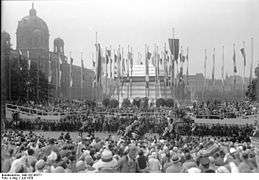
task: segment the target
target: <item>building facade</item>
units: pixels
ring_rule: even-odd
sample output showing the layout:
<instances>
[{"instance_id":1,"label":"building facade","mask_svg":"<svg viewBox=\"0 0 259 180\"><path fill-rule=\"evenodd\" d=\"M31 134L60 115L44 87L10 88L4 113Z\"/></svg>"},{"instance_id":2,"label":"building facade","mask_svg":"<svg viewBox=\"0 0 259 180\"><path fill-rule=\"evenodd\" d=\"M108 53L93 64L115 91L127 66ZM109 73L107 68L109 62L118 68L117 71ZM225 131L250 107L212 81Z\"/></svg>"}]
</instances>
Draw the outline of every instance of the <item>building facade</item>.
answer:
<instances>
[{"instance_id":1,"label":"building facade","mask_svg":"<svg viewBox=\"0 0 259 180\"><path fill-rule=\"evenodd\" d=\"M9 83L11 75L9 71L10 67L8 65L13 61L17 61L17 57L19 52L21 52L23 58L30 59L31 63L37 64L37 66L47 79L49 79L49 84L54 88L51 88L50 95L54 97L59 97L75 99L89 99L93 100L94 96L92 95L93 91L92 84L94 77L94 71L84 68L82 72L80 66L72 65L71 74L70 73L70 59L65 55L64 51L64 47L65 43L61 38L56 38L53 43L54 43L54 47L53 51L50 51L49 46L49 30L46 22L36 15L37 13L33 5L29 12L29 15L22 18L18 23L16 34L16 49L1 48L1 63L7 68L3 69L1 65L1 87L6 87L5 93L1 92L2 96L4 93L7 100L11 96L9 95L10 89ZM5 44L9 44L10 48L10 37L8 33L1 33L2 38L4 37ZM72 87L70 82L71 78L72 76ZM60 67L61 74L58 72L59 68ZM2 53L4 57L2 59ZM83 75L83 79L81 78Z\"/></svg>"}]
</instances>

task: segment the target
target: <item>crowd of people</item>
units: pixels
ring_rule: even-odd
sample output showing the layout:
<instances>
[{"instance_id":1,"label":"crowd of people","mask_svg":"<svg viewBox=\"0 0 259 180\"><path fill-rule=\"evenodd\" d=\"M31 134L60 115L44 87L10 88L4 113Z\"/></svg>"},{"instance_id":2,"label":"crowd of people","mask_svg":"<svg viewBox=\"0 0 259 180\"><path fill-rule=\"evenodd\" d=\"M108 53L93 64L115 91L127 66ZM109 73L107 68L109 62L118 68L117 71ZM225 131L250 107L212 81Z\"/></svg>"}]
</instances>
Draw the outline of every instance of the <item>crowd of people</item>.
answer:
<instances>
[{"instance_id":1,"label":"crowd of people","mask_svg":"<svg viewBox=\"0 0 259 180\"><path fill-rule=\"evenodd\" d=\"M245 102L237 103L195 103L192 108L166 108L168 107L141 109L136 107L110 108L97 107L93 104L84 102L57 101L53 104L42 105L31 103L23 106L49 111L70 112L63 118L57 121L37 119L30 121L16 117L5 124L6 128L1 137L2 143L1 159L2 163L2 172L18 173L23 172L50 173L73 172L87 173L104 172L130 172L143 173L147 172L164 173L211 173L258 172L258 165L255 159L255 149L249 140L256 128L252 125L230 125L208 124L197 124L192 122L189 113L193 113L198 116L208 112L211 116L221 114L228 117L233 111L235 116L242 112L246 115L254 114L253 105ZM47 138L36 133L40 131L62 131L60 137ZM95 136L95 131L110 134L107 138L101 139ZM78 132L78 139L71 139L69 132ZM119 138L113 138L112 134L116 134ZM83 137L83 132L87 132L87 136ZM151 133L156 136L146 136Z\"/></svg>"},{"instance_id":2,"label":"crowd of people","mask_svg":"<svg viewBox=\"0 0 259 180\"><path fill-rule=\"evenodd\" d=\"M214 101L202 102L198 102L194 103L193 108L193 113L198 116L209 116L213 115L214 116L218 116L224 118L235 118L239 116L241 116L252 115L256 113L256 109L254 105L249 101L238 101L234 100L232 101L220 102Z\"/></svg>"},{"instance_id":3,"label":"crowd of people","mask_svg":"<svg viewBox=\"0 0 259 180\"><path fill-rule=\"evenodd\" d=\"M258 165L256 162L254 145L241 139L239 141L224 137L198 136L180 136L177 138L167 140L159 137L145 137L140 140L135 140L127 138L122 138L116 139L112 136L102 139L89 135L85 137L79 135L77 139L72 139L69 134L62 134L57 138L47 138L32 132L27 132L9 130L2 134L2 149L1 153L2 161L2 172L17 173L75 173L109 173L113 172L134 173L233 173L242 172L247 173L258 172Z\"/></svg>"}]
</instances>

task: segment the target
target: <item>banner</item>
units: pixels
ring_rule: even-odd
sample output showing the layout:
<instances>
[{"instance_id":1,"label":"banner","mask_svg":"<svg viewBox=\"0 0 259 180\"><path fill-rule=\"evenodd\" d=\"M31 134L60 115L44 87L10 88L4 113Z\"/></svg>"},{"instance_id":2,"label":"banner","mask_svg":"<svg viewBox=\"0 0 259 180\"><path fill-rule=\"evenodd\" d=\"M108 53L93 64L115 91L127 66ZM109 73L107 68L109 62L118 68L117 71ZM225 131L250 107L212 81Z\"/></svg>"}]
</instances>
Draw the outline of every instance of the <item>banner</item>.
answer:
<instances>
[{"instance_id":1,"label":"banner","mask_svg":"<svg viewBox=\"0 0 259 180\"><path fill-rule=\"evenodd\" d=\"M101 78L102 64L101 49L99 42L97 45L96 43L97 58L96 74L96 82L99 83L101 82Z\"/></svg>"},{"instance_id":2,"label":"banner","mask_svg":"<svg viewBox=\"0 0 259 180\"><path fill-rule=\"evenodd\" d=\"M81 88L83 88L83 83L84 77L83 76L84 72L84 68L83 59L81 55Z\"/></svg>"},{"instance_id":3,"label":"banner","mask_svg":"<svg viewBox=\"0 0 259 180\"><path fill-rule=\"evenodd\" d=\"M245 48L241 48L240 50L244 60L244 66L246 66L246 55Z\"/></svg>"},{"instance_id":4,"label":"banner","mask_svg":"<svg viewBox=\"0 0 259 180\"><path fill-rule=\"evenodd\" d=\"M237 73L236 59L235 46L234 44L233 47L233 64L234 68L233 72L236 73Z\"/></svg>"},{"instance_id":5,"label":"banner","mask_svg":"<svg viewBox=\"0 0 259 180\"><path fill-rule=\"evenodd\" d=\"M52 79L52 75L51 62L51 54L49 53L48 67L48 82L51 83Z\"/></svg>"},{"instance_id":6,"label":"banner","mask_svg":"<svg viewBox=\"0 0 259 180\"><path fill-rule=\"evenodd\" d=\"M174 57L173 61L174 60L177 61L178 60L179 50L179 39L169 39L169 46L171 53Z\"/></svg>"},{"instance_id":7,"label":"banner","mask_svg":"<svg viewBox=\"0 0 259 180\"><path fill-rule=\"evenodd\" d=\"M30 54L28 50L27 49L27 53L28 63L27 61L28 65L27 63L28 69L29 71L31 67L31 65Z\"/></svg>"},{"instance_id":8,"label":"banner","mask_svg":"<svg viewBox=\"0 0 259 180\"><path fill-rule=\"evenodd\" d=\"M70 87L74 86L73 85L73 81L72 70L73 58L70 57Z\"/></svg>"},{"instance_id":9,"label":"banner","mask_svg":"<svg viewBox=\"0 0 259 180\"><path fill-rule=\"evenodd\" d=\"M212 81L214 85L215 75L215 47L213 50L212 60L213 60L212 74Z\"/></svg>"}]
</instances>

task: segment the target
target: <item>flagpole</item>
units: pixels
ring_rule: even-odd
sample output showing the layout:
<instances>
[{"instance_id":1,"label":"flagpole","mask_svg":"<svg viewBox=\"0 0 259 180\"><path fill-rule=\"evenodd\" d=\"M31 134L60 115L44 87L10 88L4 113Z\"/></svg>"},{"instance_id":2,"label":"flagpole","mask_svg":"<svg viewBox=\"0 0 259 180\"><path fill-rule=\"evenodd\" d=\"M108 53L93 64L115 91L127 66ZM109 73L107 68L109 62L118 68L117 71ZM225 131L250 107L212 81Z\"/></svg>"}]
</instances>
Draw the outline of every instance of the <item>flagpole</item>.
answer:
<instances>
[{"instance_id":1,"label":"flagpole","mask_svg":"<svg viewBox=\"0 0 259 180\"><path fill-rule=\"evenodd\" d=\"M254 55L254 51L253 47L254 49L253 44L253 37L251 37L251 59L250 72L249 82L251 83L252 81L252 73L253 67Z\"/></svg>"},{"instance_id":2,"label":"flagpole","mask_svg":"<svg viewBox=\"0 0 259 180\"><path fill-rule=\"evenodd\" d=\"M105 82L106 80L105 85L105 97L107 94L107 81L108 69L107 71L108 65L107 66L108 59L107 48L105 48L105 60L106 58L105 63Z\"/></svg>"},{"instance_id":3,"label":"flagpole","mask_svg":"<svg viewBox=\"0 0 259 180\"><path fill-rule=\"evenodd\" d=\"M83 56L83 52L81 52L81 92L80 90L81 94L80 92L81 96L81 101L83 98L83 66L82 62L83 64L82 60Z\"/></svg>"},{"instance_id":4,"label":"flagpole","mask_svg":"<svg viewBox=\"0 0 259 180\"><path fill-rule=\"evenodd\" d=\"M37 63L38 66L37 71L37 99L39 102L39 78L40 64L40 55Z\"/></svg>"},{"instance_id":5,"label":"flagpole","mask_svg":"<svg viewBox=\"0 0 259 180\"><path fill-rule=\"evenodd\" d=\"M28 62L27 66L28 64L27 73L28 83L27 81L28 84L26 89L27 93L27 102L29 99L29 86L30 88L29 84L30 76L29 69L30 71L29 66L29 54L27 49L27 54Z\"/></svg>"},{"instance_id":6,"label":"flagpole","mask_svg":"<svg viewBox=\"0 0 259 180\"><path fill-rule=\"evenodd\" d=\"M204 85L203 89L202 98L204 101L205 97L204 99L204 95L206 88L206 70L207 56L207 49L205 49L204 52L205 56L204 63Z\"/></svg>"},{"instance_id":7,"label":"flagpole","mask_svg":"<svg viewBox=\"0 0 259 180\"><path fill-rule=\"evenodd\" d=\"M225 86L224 81L224 44L222 47L222 81L223 95L225 92L225 87L224 84Z\"/></svg>"},{"instance_id":8,"label":"flagpole","mask_svg":"<svg viewBox=\"0 0 259 180\"><path fill-rule=\"evenodd\" d=\"M69 54L70 60L70 70L69 74L70 72L69 77L70 77L69 80L69 97L71 101L72 99L72 92L71 94L72 90L71 82L72 78L72 69L71 58L71 54L72 54L70 50Z\"/></svg>"},{"instance_id":9,"label":"flagpole","mask_svg":"<svg viewBox=\"0 0 259 180\"><path fill-rule=\"evenodd\" d=\"M112 62L113 64L112 57L112 48L110 44L110 53L108 59L109 57L110 67L110 82L109 95L111 98L112 92L113 83L112 78Z\"/></svg>"},{"instance_id":10,"label":"flagpole","mask_svg":"<svg viewBox=\"0 0 259 180\"><path fill-rule=\"evenodd\" d=\"M245 65L246 67L245 62L245 58L246 58L244 55L243 59L244 57L243 71L242 85L242 94L244 94L245 90ZM245 52L245 41L243 41L243 46Z\"/></svg>"},{"instance_id":11,"label":"flagpole","mask_svg":"<svg viewBox=\"0 0 259 180\"><path fill-rule=\"evenodd\" d=\"M234 58L234 90L236 90L236 69L235 71L236 65L236 56L235 47L235 43L233 44Z\"/></svg>"},{"instance_id":12,"label":"flagpole","mask_svg":"<svg viewBox=\"0 0 259 180\"><path fill-rule=\"evenodd\" d=\"M132 99L132 93L133 95L132 90L132 82L133 78L132 80L133 76L132 78L133 68L133 62L134 64L133 59L133 50L131 46L131 54L130 59L131 57L130 62L131 72L130 85L130 96Z\"/></svg>"}]
</instances>

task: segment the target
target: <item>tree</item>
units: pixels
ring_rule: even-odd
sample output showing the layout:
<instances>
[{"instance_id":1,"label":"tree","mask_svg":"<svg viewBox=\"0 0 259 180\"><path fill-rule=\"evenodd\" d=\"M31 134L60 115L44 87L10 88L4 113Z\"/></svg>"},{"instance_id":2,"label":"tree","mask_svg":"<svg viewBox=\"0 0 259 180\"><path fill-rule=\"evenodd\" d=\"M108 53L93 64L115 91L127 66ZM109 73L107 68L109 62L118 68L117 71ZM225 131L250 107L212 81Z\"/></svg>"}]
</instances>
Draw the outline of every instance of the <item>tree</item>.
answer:
<instances>
[{"instance_id":1,"label":"tree","mask_svg":"<svg viewBox=\"0 0 259 180\"><path fill-rule=\"evenodd\" d=\"M127 98L125 99L124 99L122 103L122 107L126 107L127 109L127 107L131 107L131 103L129 99Z\"/></svg>"},{"instance_id":2,"label":"tree","mask_svg":"<svg viewBox=\"0 0 259 180\"><path fill-rule=\"evenodd\" d=\"M118 100L114 99L111 99L109 105L111 108L115 108L119 106L119 104Z\"/></svg>"},{"instance_id":3,"label":"tree","mask_svg":"<svg viewBox=\"0 0 259 180\"><path fill-rule=\"evenodd\" d=\"M156 100L156 107L165 106L165 99L161 98L160 98Z\"/></svg>"},{"instance_id":4,"label":"tree","mask_svg":"<svg viewBox=\"0 0 259 180\"><path fill-rule=\"evenodd\" d=\"M104 98L102 102L103 106L108 107L110 103L110 99L109 98L105 98L105 100Z\"/></svg>"}]
</instances>

